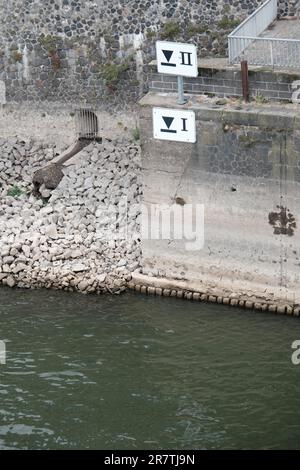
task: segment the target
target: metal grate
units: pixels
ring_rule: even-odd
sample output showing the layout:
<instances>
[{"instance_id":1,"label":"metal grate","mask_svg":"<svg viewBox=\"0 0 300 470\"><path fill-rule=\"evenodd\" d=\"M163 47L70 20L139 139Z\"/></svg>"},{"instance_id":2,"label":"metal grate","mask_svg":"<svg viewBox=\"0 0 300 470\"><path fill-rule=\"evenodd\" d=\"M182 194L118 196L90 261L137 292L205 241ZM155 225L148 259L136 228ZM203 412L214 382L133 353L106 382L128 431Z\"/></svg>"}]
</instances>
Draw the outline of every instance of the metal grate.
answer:
<instances>
[{"instance_id":1,"label":"metal grate","mask_svg":"<svg viewBox=\"0 0 300 470\"><path fill-rule=\"evenodd\" d=\"M81 108L76 110L75 111L75 119L76 133L79 140L82 139L96 140L99 136L99 131L98 118L96 114L93 110L86 108Z\"/></svg>"}]
</instances>

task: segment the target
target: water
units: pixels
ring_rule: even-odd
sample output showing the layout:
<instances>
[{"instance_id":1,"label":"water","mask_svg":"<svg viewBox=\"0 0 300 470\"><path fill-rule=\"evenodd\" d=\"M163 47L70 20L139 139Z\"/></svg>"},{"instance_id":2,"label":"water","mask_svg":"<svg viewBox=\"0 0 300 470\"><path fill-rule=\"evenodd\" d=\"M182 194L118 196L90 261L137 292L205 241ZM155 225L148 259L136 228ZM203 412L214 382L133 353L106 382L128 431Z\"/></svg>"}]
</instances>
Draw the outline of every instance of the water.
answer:
<instances>
[{"instance_id":1,"label":"water","mask_svg":"<svg viewBox=\"0 0 300 470\"><path fill-rule=\"evenodd\" d=\"M0 366L0 449L61 449L66 448L89 449L261 449L300 448L300 366L293 366L291 360L291 343L300 337L300 319L245 311L173 299L149 297L132 294L116 297L111 296L93 297L57 292L0 289L0 339L7 340L7 364Z\"/></svg>"}]
</instances>

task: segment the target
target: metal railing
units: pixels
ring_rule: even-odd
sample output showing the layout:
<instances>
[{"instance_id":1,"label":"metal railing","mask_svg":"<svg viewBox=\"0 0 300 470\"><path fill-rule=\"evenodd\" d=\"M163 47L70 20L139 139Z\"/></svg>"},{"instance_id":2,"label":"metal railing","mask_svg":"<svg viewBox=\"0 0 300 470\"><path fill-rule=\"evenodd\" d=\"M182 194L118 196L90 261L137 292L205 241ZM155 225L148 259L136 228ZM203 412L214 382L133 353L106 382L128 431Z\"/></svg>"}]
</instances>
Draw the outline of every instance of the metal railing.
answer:
<instances>
[{"instance_id":1,"label":"metal railing","mask_svg":"<svg viewBox=\"0 0 300 470\"><path fill-rule=\"evenodd\" d=\"M245 20L228 36L229 46L229 59L231 64L237 63L244 59L248 60L248 63L253 65L294 66L294 60L292 65L286 65L290 63L287 57L281 56L276 49L280 43L281 50L287 50L289 58L294 48L300 48L300 40L290 40L267 38L260 38L259 35L269 27L277 17L277 0L268 0L249 17ZM298 49L297 54L298 57Z\"/></svg>"},{"instance_id":2,"label":"metal railing","mask_svg":"<svg viewBox=\"0 0 300 470\"><path fill-rule=\"evenodd\" d=\"M266 66L277 67L296 68L300 68L300 40L292 39L268 38L245 37L239 38L243 47L243 51L232 63L237 63L243 59L247 60L249 65Z\"/></svg>"}]
</instances>

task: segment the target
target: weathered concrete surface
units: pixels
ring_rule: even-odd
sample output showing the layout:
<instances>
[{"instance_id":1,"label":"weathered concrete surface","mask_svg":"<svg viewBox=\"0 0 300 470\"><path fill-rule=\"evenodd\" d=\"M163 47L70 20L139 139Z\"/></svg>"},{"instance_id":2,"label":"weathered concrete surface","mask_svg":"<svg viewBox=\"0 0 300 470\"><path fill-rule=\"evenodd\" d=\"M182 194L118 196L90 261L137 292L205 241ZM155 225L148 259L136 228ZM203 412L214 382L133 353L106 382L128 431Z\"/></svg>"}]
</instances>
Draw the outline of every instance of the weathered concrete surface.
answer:
<instances>
[{"instance_id":1,"label":"weathered concrete surface","mask_svg":"<svg viewBox=\"0 0 300 470\"><path fill-rule=\"evenodd\" d=\"M213 107L208 104L202 104L195 98L183 107L195 110L197 125L197 144L185 144L154 140L152 134L152 106L178 108L175 95L159 95L149 94L141 102L140 126L142 139L142 160L144 191L144 202L148 207L152 204L173 204L178 196L188 204L205 204L205 247L199 251L185 251L186 240L143 240L143 274L186 282L197 286L197 290L224 297L232 295L271 303L275 301L296 305L300 304L300 236L299 232L300 146L300 114L295 106L239 106Z\"/></svg>"},{"instance_id":2,"label":"weathered concrete surface","mask_svg":"<svg viewBox=\"0 0 300 470\"><path fill-rule=\"evenodd\" d=\"M39 140L51 145L55 144L60 151L65 151L69 146L74 145L74 141L76 137L74 114L76 108L81 106L75 106L71 104L64 106L59 102L55 102L47 105L29 105L25 103L18 105L10 103L0 107L0 138L9 138L17 135L21 139L26 139L29 137L35 140ZM99 130L102 137L109 139L116 139L124 137L131 138L133 129L137 126L137 119L135 115L133 106L132 112L120 112L110 113L102 110L97 112L99 123Z\"/></svg>"},{"instance_id":3,"label":"weathered concrete surface","mask_svg":"<svg viewBox=\"0 0 300 470\"><path fill-rule=\"evenodd\" d=\"M271 26L259 36L267 38L288 39L300 39L300 18L296 15L288 19L282 19L279 21L274 22Z\"/></svg>"}]
</instances>

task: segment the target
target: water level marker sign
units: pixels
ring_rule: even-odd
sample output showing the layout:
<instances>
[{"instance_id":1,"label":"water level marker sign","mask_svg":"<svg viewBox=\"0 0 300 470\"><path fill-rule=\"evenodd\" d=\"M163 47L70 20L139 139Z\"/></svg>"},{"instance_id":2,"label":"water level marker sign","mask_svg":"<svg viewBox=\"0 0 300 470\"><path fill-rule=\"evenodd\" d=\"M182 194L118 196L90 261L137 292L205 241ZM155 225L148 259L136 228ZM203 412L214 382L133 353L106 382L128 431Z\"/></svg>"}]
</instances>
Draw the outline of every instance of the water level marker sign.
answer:
<instances>
[{"instance_id":1,"label":"water level marker sign","mask_svg":"<svg viewBox=\"0 0 300 470\"><path fill-rule=\"evenodd\" d=\"M161 73L189 77L198 77L197 50L196 45L179 43L164 41L156 41L156 52L158 72Z\"/></svg>"},{"instance_id":2,"label":"water level marker sign","mask_svg":"<svg viewBox=\"0 0 300 470\"><path fill-rule=\"evenodd\" d=\"M191 143L196 143L196 126L195 113L191 111L163 108L153 108L153 130L155 139Z\"/></svg>"}]
</instances>

